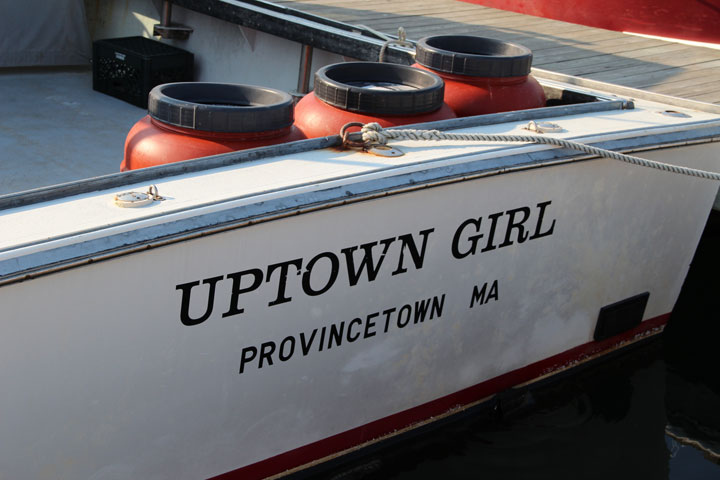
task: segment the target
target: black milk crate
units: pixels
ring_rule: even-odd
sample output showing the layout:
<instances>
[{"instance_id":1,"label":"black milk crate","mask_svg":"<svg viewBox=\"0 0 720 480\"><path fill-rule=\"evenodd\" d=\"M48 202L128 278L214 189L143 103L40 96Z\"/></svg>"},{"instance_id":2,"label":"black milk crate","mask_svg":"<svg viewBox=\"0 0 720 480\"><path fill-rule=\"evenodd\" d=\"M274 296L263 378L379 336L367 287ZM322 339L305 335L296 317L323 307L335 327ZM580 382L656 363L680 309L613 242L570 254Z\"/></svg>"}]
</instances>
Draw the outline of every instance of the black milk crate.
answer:
<instances>
[{"instance_id":1,"label":"black milk crate","mask_svg":"<svg viewBox=\"0 0 720 480\"><path fill-rule=\"evenodd\" d=\"M147 108L149 90L160 84L193 80L193 53L150 39L138 36L130 37L98 40L93 43L93 89L102 92L143 108Z\"/></svg>"}]
</instances>

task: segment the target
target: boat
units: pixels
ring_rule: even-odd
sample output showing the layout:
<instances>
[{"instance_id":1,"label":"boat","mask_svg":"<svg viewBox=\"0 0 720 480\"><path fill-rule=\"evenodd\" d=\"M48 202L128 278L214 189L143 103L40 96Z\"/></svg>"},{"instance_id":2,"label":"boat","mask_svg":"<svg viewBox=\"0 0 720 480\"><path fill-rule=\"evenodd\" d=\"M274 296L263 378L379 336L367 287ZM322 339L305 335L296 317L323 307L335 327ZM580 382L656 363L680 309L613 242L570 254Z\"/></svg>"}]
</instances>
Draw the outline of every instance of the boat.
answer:
<instances>
[{"instance_id":1,"label":"boat","mask_svg":"<svg viewBox=\"0 0 720 480\"><path fill-rule=\"evenodd\" d=\"M675 40L694 42L716 47L720 44L720 35L716 26L720 20L720 4L715 1L696 0L688 2L672 1L655 2L644 0L623 1L615 0L600 3L585 0L570 2L563 0L536 2L494 0L462 0L488 7L603 29Z\"/></svg>"},{"instance_id":2,"label":"boat","mask_svg":"<svg viewBox=\"0 0 720 480\"><path fill-rule=\"evenodd\" d=\"M84 116L99 130L106 127L89 109L96 101L107 120L143 117L145 110L91 89L92 70L71 71L86 84L83 92L46 95L43 102L23 104L22 111L38 122L47 116L64 128L60 134L44 133L53 143L39 178L27 180L12 165L0 178L21 187L0 196L0 297L2 307L0 425L0 476L11 478L269 478L310 475L348 456L421 429L656 336L668 322L709 214L718 204L719 107L535 70L547 100L546 106L387 128L367 124L330 135L119 172L124 132L102 175L104 155L89 146L102 135L89 135L80 126ZM159 10L150 1L84 3L92 40L156 33L175 37L164 41L193 53L197 80L261 84L303 95L311 72L350 59L370 61L383 50L390 62L410 63L412 49L377 36L372 31L299 13L264 2L178 1ZM58 73L30 70L5 72L0 79L9 90L15 78L21 91L37 75ZM88 160L84 177L67 179L67 170ZM69 121L49 109L54 103L74 114ZM27 130L23 149L36 153ZM63 184L51 184L53 163Z\"/></svg>"}]
</instances>

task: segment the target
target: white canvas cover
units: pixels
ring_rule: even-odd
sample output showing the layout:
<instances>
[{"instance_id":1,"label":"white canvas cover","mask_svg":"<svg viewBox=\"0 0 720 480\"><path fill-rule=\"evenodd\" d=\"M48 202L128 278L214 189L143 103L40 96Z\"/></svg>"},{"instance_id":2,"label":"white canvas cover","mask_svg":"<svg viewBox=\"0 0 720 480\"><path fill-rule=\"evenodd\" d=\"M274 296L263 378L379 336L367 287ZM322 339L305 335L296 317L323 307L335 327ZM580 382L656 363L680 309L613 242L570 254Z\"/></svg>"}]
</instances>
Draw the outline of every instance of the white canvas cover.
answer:
<instances>
[{"instance_id":1,"label":"white canvas cover","mask_svg":"<svg viewBox=\"0 0 720 480\"><path fill-rule=\"evenodd\" d=\"M91 56L91 43L85 13L84 0L14 0L0 2L0 67L46 66L65 65L89 65Z\"/></svg>"}]
</instances>

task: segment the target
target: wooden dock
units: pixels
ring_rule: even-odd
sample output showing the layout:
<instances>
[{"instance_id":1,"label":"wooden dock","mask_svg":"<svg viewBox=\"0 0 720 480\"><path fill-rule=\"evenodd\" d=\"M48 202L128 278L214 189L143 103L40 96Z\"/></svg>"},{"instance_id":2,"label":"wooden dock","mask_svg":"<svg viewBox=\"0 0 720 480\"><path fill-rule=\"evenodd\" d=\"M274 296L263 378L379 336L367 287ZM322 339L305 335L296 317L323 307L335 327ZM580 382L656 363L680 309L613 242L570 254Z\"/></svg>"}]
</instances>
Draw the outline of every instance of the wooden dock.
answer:
<instances>
[{"instance_id":1,"label":"wooden dock","mask_svg":"<svg viewBox=\"0 0 720 480\"><path fill-rule=\"evenodd\" d=\"M365 26L385 34L396 35L399 27L404 27L409 39L416 40L432 34L473 34L521 44L531 49L534 55L533 67L541 69L704 102L720 104L720 49L689 45L637 36L504 11L455 0L367 0L362 3L350 0L274 0L273 3L346 23Z\"/></svg>"}]
</instances>

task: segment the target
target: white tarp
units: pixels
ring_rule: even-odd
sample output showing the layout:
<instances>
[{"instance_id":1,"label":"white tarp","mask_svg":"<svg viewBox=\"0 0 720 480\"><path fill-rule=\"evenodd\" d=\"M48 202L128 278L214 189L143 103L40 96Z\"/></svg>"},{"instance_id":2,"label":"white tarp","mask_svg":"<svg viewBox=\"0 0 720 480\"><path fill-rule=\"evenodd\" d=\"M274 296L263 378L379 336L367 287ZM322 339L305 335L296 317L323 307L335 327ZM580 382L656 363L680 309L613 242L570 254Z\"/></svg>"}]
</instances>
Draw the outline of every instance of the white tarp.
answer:
<instances>
[{"instance_id":1,"label":"white tarp","mask_svg":"<svg viewBox=\"0 0 720 480\"><path fill-rule=\"evenodd\" d=\"M89 65L91 56L91 42L88 30L83 0L22 0L0 2L0 67L71 65Z\"/></svg>"}]
</instances>

